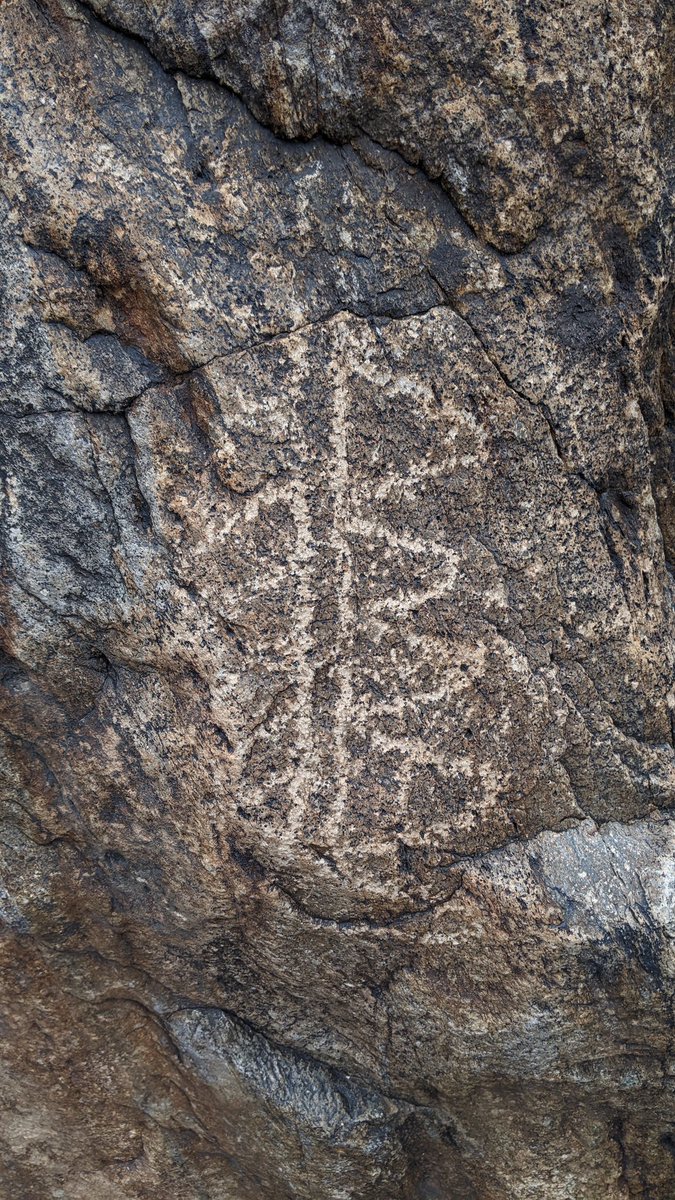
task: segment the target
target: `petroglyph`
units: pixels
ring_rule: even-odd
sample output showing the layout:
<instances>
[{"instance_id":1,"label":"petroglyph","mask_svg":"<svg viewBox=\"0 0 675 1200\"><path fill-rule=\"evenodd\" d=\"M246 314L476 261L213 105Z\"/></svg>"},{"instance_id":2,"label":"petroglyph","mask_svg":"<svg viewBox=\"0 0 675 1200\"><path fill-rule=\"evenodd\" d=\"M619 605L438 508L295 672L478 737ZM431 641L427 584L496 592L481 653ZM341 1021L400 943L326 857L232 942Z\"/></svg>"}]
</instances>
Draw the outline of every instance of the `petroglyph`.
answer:
<instances>
[{"instance_id":1,"label":"petroglyph","mask_svg":"<svg viewBox=\"0 0 675 1200\"><path fill-rule=\"evenodd\" d=\"M507 0L284 0L5 0L0 6L0 770L0 1025L0 1192L15 1200L628 1200L672 1200L675 1127L672 1087L673 716L675 511L672 286L672 15L660 0L582 0L566 6Z\"/></svg>"}]
</instances>

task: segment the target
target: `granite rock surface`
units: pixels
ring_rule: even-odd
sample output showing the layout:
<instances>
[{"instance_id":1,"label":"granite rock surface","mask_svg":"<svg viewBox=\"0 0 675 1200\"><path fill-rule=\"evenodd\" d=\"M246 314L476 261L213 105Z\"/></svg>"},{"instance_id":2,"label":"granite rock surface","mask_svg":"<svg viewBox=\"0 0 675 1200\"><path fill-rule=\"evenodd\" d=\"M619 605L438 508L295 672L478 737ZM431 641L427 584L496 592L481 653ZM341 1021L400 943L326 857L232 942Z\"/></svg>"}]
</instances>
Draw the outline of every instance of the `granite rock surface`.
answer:
<instances>
[{"instance_id":1,"label":"granite rock surface","mask_svg":"<svg viewBox=\"0 0 675 1200\"><path fill-rule=\"evenodd\" d=\"M673 9L659 0L518 0L278 0L6 0L0 8L0 291L0 504L1 1054L0 1195L16 1200L672 1200L675 1190L675 800L674 707L675 421L672 210L675 113Z\"/></svg>"}]
</instances>

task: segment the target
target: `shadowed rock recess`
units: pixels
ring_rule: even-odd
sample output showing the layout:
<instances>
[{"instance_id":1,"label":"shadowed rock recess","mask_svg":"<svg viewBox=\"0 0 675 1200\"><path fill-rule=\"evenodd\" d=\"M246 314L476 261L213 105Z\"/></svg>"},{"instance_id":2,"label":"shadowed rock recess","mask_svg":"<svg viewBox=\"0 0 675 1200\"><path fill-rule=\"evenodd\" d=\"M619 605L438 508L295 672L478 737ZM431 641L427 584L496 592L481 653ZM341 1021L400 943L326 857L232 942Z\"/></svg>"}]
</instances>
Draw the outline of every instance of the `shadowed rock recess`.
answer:
<instances>
[{"instance_id":1,"label":"shadowed rock recess","mask_svg":"<svg viewBox=\"0 0 675 1200\"><path fill-rule=\"evenodd\" d=\"M661 0L4 0L0 8L1 567L2 1026L0 1196L15 1200L668 1200L675 1196L675 764L673 744L675 417L672 262L674 8Z\"/></svg>"}]
</instances>

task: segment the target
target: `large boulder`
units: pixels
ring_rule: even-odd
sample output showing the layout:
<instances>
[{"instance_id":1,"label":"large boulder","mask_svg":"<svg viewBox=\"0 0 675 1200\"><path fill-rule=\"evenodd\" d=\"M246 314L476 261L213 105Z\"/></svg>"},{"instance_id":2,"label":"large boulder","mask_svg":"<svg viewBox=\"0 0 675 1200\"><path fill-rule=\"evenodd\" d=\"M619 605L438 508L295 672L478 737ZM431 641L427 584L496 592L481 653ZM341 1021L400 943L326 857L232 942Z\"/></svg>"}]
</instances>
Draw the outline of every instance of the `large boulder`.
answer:
<instances>
[{"instance_id":1,"label":"large boulder","mask_svg":"<svg viewBox=\"0 0 675 1200\"><path fill-rule=\"evenodd\" d=\"M25 1200L670 1200L675 1193L675 771L673 706L675 514L672 284L673 10L655 0L580 0L575 4L470 0L237 0L6 0L0 8L2 362L0 366L2 918L2 1196Z\"/></svg>"}]
</instances>

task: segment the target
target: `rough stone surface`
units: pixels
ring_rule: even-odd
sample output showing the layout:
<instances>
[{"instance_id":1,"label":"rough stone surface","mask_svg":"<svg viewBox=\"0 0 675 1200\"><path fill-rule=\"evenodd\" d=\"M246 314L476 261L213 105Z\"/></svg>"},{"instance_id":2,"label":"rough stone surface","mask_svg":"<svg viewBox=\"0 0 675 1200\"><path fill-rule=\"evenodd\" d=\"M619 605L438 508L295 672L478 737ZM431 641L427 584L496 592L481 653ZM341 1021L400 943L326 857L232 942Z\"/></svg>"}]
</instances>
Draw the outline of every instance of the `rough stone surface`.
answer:
<instances>
[{"instance_id":1,"label":"rough stone surface","mask_svg":"<svg viewBox=\"0 0 675 1200\"><path fill-rule=\"evenodd\" d=\"M675 779L673 705L675 514L672 284L673 8L659 0L494 0L164 0L6 0L0 8L1 494L2 973L1 1197L20 1200L671 1200L675 1193Z\"/></svg>"}]
</instances>

